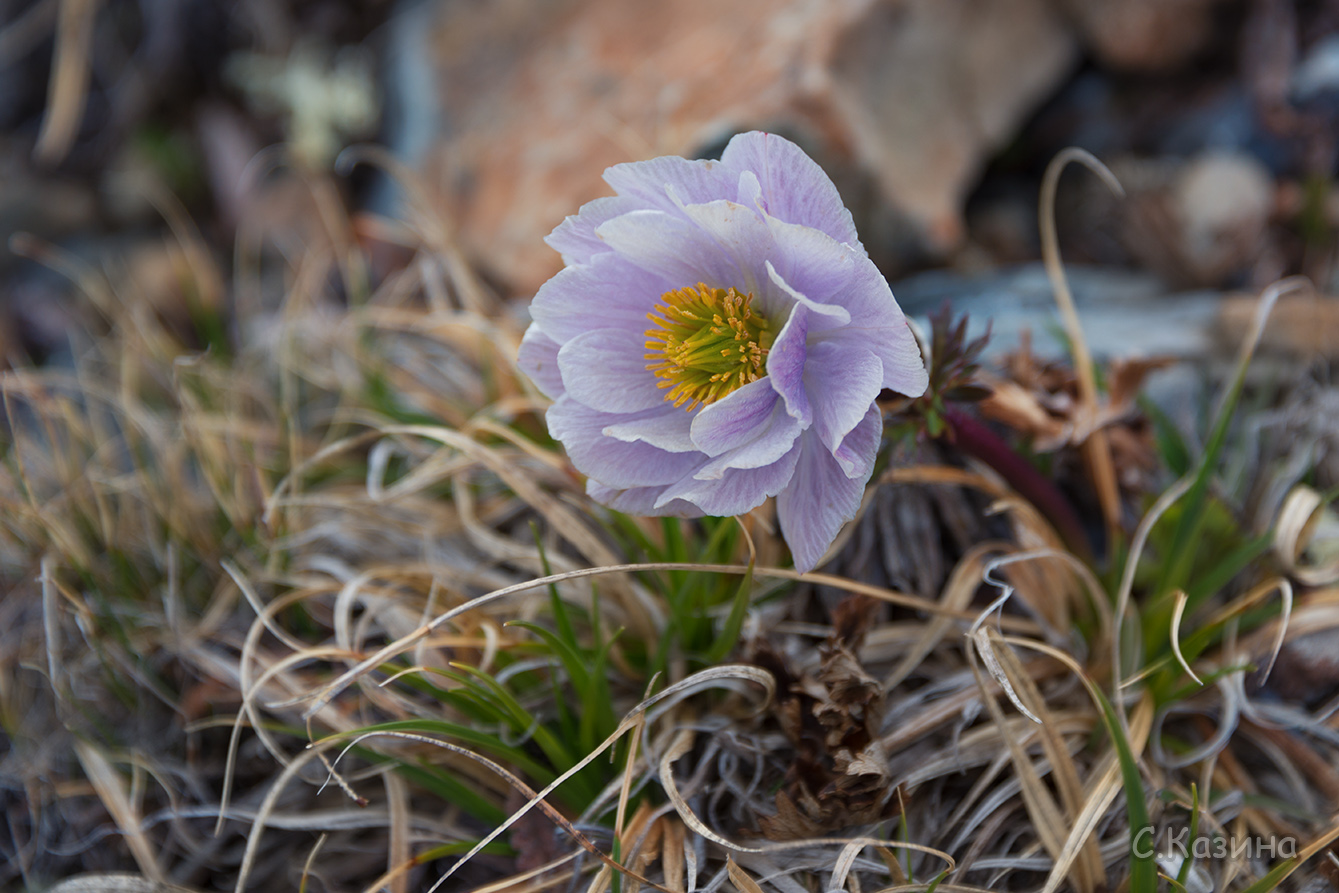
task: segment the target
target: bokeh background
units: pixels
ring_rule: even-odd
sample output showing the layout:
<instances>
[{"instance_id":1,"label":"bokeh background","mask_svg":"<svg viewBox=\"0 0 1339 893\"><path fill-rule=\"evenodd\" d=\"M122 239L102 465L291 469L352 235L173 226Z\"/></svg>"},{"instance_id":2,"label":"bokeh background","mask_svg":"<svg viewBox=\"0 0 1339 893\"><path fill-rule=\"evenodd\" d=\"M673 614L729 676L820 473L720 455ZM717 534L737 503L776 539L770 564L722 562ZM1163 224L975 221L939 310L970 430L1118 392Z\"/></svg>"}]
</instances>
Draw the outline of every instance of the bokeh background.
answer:
<instances>
[{"instance_id":1,"label":"bokeh background","mask_svg":"<svg viewBox=\"0 0 1339 893\"><path fill-rule=\"evenodd\" d=\"M766 127L795 139L823 163L839 184L873 256L893 280L930 268L980 275L1037 259L1036 190L1046 162L1065 145L1083 146L1111 166L1130 194L1119 202L1090 176L1066 177L1058 216L1067 261L1152 273L1143 291L1255 289L1283 275L1302 272L1332 293L1339 196L1334 187L1339 94L1339 4L1325 0L667 0L362 0L7 0L0 4L0 234L31 233L95 262L111 253L158 282L165 311L177 300L160 246L164 201L175 201L221 257L232 251L240 222L258 217L298 233L314 209L294 179L330 173L345 147L372 141L417 170L470 260L504 294L526 297L560 264L540 239L580 203L606 193L599 174L609 164L666 153L710 157L736 131ZM0 351L39 357L61 351L77 304L66 284L8 251L0 251ZM345 164L332 181L347 210L394 216L405 194L372 168ZM955 289L940 283L924 303Z\"/></svg>"}]
</instances>

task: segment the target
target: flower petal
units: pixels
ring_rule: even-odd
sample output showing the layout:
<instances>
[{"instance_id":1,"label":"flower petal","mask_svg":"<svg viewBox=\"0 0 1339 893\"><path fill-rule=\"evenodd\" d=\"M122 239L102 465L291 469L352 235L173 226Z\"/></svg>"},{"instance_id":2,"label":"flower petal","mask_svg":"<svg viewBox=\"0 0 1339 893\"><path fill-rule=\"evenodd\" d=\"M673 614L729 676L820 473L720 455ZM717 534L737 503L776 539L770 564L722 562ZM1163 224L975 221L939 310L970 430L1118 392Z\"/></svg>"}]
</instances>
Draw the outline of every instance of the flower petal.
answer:
<instances>
[{"instance_id":1,"label":"flower petal","mask_svg":"<svg viewBox=\"0 0 1339 893\"><path fill-rule=\"evenodd\" d=\"M777 505L780 527L793 555L796 569L802 572L812 570L819 562L844 523L854 518L862 498L866 479L848 477L838 462L819 440L816 432L808 430L800 438L801 453L789 486L778 495Z\"/></svg>"},{"instance_id":2,"label":"flower petal","mask_svg":"<svg viewBox=\"0 0 1339 893\"><path fill-rule=\"evenodd\" d=\"M883 419L881 410L876 406L871 406L865 416L844 439L833 455L847 477L854 479L867 480L871 476L883 433Z\"/></svg>"},{"instance_id":3,"label":"flower petal","mask_svg":"<svg viewBox=\"0 0 1339 893\"><path fill-rule=\"evenodd\" d=\"M700 410L692 420L691 437L697 449L709 456L713 457L747 443L760 435L769 423L778 397L770 382L764 378L748 384Z\"/></svg>"},{"instance_id":4,"label":"flower petal","mask_svg":"<svg viewBox=\"0 0 1339 893\"><path fill-rule=\"evenodd\" d=\"M587 483L587 494L596 501L610 508L627 514L682 517L699 517L704 513L696 506L683 500L673 499L663 505L657 506L657 500L668 487L662 486L639 487L624 489L614 489L591 479Z\"/></svg>"},{"instance_id":5,"label":"flower petal","mask_svg":"<svg viewBox=\"0 0 1339 893\"><path fill-rule=\"evenodd\" d=\"M701 228L715 242L715 250L728 256L741 274L741 281L732 283L737 288L758 296L766 282L765 262L774 249L773 238L767 224L759 213L744 204L726 200L718 200L703 203L682 205L682 210L686 217Z\"/></svg>"},{"instance_id":6,"label":"flower petal","mask_svg":"<svg viewBox=\"0 0 1339 893\"><path fill-rule=\"evenodd\" d=\"M737 186L738 172L714 160L690 160L673 156L666 156L644 161L619 164L606 169L602 178L621 196L636 200L640 207L675 212L678 204L668 195L671 188L681 202L694 203L710 201L735 195Z\"/></svg>"},{"instance_id":7,"label":"flower petal","mask_svg":"<svg viewBox=\"0 0 1339 893\"><path fill-rule=\"evenodd\" d=\"M810 296L796 288L781 275L771 262L767 261L765 265L767 274L772 285L793 302L804 306L818 318L811 322L818 322L821 328L830 328L849 324L851 317L849 311L840 305L815 301ZM764 312L772 311L774 300L769 303Z\"/></svg>"},{"instance_id":8,"label":"flower petal","mask_svg":"<svg viewBox=\"0 0 1339 893\"><path fill-rule=\"evenodd\" d=\"M629 263L677 288L703 282L710 286L753 291L756 284L752 269L737 262L735 256L725 251L713 236L693 221L661 211L633 211L605 222L597 230L599 237ZM656 297L669 289L663 287Z\"/></svg>"},{"instance_id":9,"label":"flower petal","mask_svg":"<svg viewBox=\"0 0 1339 893\"><path fill-rule=\"evenodd\" d=\"M593 256L590 263L567 267L545 283L537 292L530 306L530 315L555 342L564 344L576 336L597 328L618 328L641 334L650 326L646 316L670 287L680 287L681 283L669 283L611 251Z\"/></svg>"},{"instance_id":10,"label":"flower petal","mask_svg":"<svg viewBox=\"0 0 1339 893\"><path fill-rule=\"evenodd\" d=\"M928 386L928 372L918 343L904 319L900 324L886 327L868 328L847 327L825 334L825 339L849 349L857 346L871 349L881 360L883 373L882 386L914 398L922 395Z\"/></svg>"},{"instance_id":11,"label":"flower petal","mask_svg":"<svg viewBox=\"0 0 1339 893\"><path fill-rule=\"evenodd\" d=\"M846 209L836 188L824 170L792 142L774 134L752 132L734 136L723 152L721 163L737 172L750 172L756 176L759 185L761 205L765 212L782 220L815 228L863 252L850 212Z\"/></svg>"},{"instance_id":12,"label":"flower petal","mask_svg":"<svg viewBox=\"0 0 1339 893\"><path fill-rule=\"evenodd\" d=\"M785 402L787 412L806 428L812 423L813 413L803 381L803 375L807 354L807 343L809 312L805 305L796 305L770 348L767 359L768 381Z\"/></svg>"},{"instance_id":13,"label":"flower petal","mask_svg":"<svg viewBox=\"0 0 1339 893\"><path fill-rule=\"evenodd\" d=\"M775 462L759 468L729 469L718 479L704 480L689 476L666 488L657 501L657 506L666 506L673 500L682 500L698 506L705 514L722 517L743 514L762 504L767 498L782 492L790 481L800 454L799 441Z\"/></svg>"},{"instance_id":14,"label":"flower petal","mask_svg":"<svg viewBox=\"0 0 1339 893\"><path fill-rule=\"evenodd\" d=\"M636 420L619 422L605 427L603 434L625 442L645 442L669 452L700 452L690 434L694 416L682 408L666 402L660 413L640 414Z\"/></svg>"},{"instance_id":15,"label":"flower petal","mask_svg":"<svg viewBox=\"0 0 1339 893\"><path fill-rule=\"evenodd\" d=\"M532 323L527 329L518 350L517 362L519 367L534 383L543 394L551 399L556 400L563 396L564 390L557 359L559 345L545 334L538 325Z\"/></svg>"},{"instance_id":16,"label":"flower petal","mask_svg":"<svg viewBox=\"0 0 1339 893\"><path fill-rule=\"evenodd\" d=\"M766 423L752 439L720 454L701 467L693 476L699 480L719 480L732 469L760 468L776 462L790 450L803 429L802 425L785 411L784 401L774 399L774 407Z\"/></svg>"},{"instance_id":17,"label":"flower petal","mask_svg":"<svg viewBox=\"0 0 1339 893\"><path fill-rule=\"evenodd\" d=\"M835 453L844 439L866 415L882 387L883 374L881 361L872 351L860 346L852 346L821 340L809 344L803 377L810 404L814 409L813 429L830 453Z\"/></svg>"},{"instance_id":18,"label":"flower petal","mask_svg":"<svg viewBox=\"0 0 1339 893\"><path fill-rule=\"evenodd\" d=\"M548 409L546 419L551 436L562 442L574 466L584 474L612 488L628 488L670 484L692 475L703 462L704 458L700 453L671 453L644 442L628 442L604 435L605 428L621 422L632 422L655 415L656 411L630 415L601 412L582 405L569 396L565 396Z\"/></svg>"},{"instance_id":19,"label":"flower petal","mask_svg":"<svg viewBox=\"0 0 1339 893\"><path fill-rule=\"evenodd\" d=\"M658 408L664 403L665 391L658 387L658 379L647 369L645 336L625 329L597 329L581 334L562 345L557 355L563 382L569 396L593 409L615 413L626 413Z\"/></svg>"},{"instance_id":20,"label":"flower petal","mask_svg":"<svg viewBox=\"0 0 1339 893\"><path fill-rule=\"evenodd\" d=\"M852 345L859 344L873 351L880 358L884 368L883 386L914 397L924 392L929 380L920 349L885 279L871 261L815 230L768 219L776 245L777 271L792 289L825 306L837 303L849 312L849 321L838 329L830 319L814 320L813 330L831 333Z\"/></svg>"},{"instance_id":21,"label":"flower petal","mask_svg":"<svg viewBox=\"0 0 1339 893\"><path fill-rule=\"evenodd\" d=\"M606 220L643 207L642 203L631 197L623 196L608 196L596 199L583 205L577 214L566 217L545 239L546 243L561 254L565 264L569 266L590 261L593 255L611 250L595 233L595 228Z\"/></svg>"}]
</instances>

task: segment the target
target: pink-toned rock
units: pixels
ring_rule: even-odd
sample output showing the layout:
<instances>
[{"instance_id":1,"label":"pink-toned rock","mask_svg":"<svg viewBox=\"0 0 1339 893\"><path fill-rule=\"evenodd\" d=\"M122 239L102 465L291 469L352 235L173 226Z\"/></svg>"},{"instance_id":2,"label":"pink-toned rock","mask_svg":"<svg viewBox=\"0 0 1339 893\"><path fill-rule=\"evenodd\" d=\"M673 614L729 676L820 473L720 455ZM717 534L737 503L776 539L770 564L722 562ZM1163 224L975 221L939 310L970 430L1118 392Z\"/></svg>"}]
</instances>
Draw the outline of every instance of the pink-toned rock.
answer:
<instances>
[{"instance_id":1,"label":"pink-toned rock","mask_svg":"<svg viewBox=\"0 0 1339 893\"><path fill-rule=\"evenodd\" d=\"M734 132L757 128L775 129L797 139L825 163L846 187L872 182L878 194L931 248L948 248L961 237L960 209L966 192L990 152L1009 139L1023 117L1058 84L1077 56L1077 44L1047 0L663 0L648 4L623 0L440 2L429 43L440 71L442 131L428 164L445 188L445 203L462 244L496 275L520 293L535 289L560 263L540 239L583 202L609 193L599 176L611 164L669 153L691 155L717 148Z\"/></svg>"},{"instance_id":2,"label":"pink-toned rock","mask_svg":"<svg viewBox=\"0 0 1339 893\"><path fill-rule=\"evenodd\" d=\"M1161 72L1183 65L1205 46L1212 34L1214 10L1223 0L1064 0L1091 51L1104 66L1123 71L1149 73Z\"/></svg>"}]
</instances>

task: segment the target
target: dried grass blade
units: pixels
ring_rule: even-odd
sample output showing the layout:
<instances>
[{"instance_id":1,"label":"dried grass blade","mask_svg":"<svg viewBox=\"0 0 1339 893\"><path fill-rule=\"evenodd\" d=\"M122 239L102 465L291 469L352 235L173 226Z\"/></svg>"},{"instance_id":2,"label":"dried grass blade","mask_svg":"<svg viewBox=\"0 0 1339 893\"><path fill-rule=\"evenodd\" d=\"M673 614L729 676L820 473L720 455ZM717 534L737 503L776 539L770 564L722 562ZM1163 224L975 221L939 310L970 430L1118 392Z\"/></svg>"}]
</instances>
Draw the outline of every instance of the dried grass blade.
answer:
<instances>
[{"instance_id":1,"label":"dried grass blade","mask_svg":"<svg viewBox=\"0 0 1339 893\"><path fill-rule=\"evenodd\" d=\"M1268 893L1279 888L1283 882L1304 863L1327 848L1330 844L1339 838L1339 821L1301 850L1295 858L1287 860L1274 868L1263 877L1243 890L1242 893Z\"/></svg>"},{"instance_id":2,"label":"dried grass blade","mask_svg":"<svg viewBox=\"0 0 1339 893\"><path fill-rule=\"evenodd\" d=\"M1306 485L1297 485L1288 494L1280 510L1274 529L1274 549L1288 573L1309 586L1325 586L1339 581L1339 559L1333 559L1316 565L1302 565L1299 561L1307 546L1312 533L1316 516L1324 504L1324 500L1318 492Z\"/></svg>"},{"instance_id":3,"label":"dried grass blade","mask_svg":"<svg viewBox=\"0 0 1339 893\"><path fill-rule=\"evenodd\" d=\"M889 692L908 676L942 641L957 618L953 613L963 613L970 604L979 584L986 556L991 553L1009 549L1010 545L1004 542L987 541L973 546L958 562L945 584L938 604L946 611L933 616L926 625L924 635L918 636L915 643L884 682L884 690Z\"/></svg>"},{"instance_id":4,"label":"dried grass blade","mask_svg":"<svg viewBox=\"0 0 1339 893\"><path fill-rule=\"evenodd\" d=\"M761 886L727 854L727 872L730 879L740 893L763 893Z\"/></svg>"},{"instance_id":5,"label":"dried grass blade","mask_svg":"<svg viewBox=\"0 0 1339 893\"><path fill-rule=\"evenodd\" d=\"M195 889L160 880L154 880L138 875L127 873L89 873L65 879L56 883L48 889L48 893L198 893Z\"/></svg>"},{"instance_id":6,"label":"dried grass blade","mask_svg":"<svg viewBox=\"0 0 1339 893\"><path fill-rule=\"evenodd\" d=\"M1080 681L1103 716L1113 741L1113 748L1126 796L1131 845L1130 857L1131 863L1130 889L1135 893L1155 893L1157 886L1157 869L1151 853L1143 853L1134 846L1140 832L1153 826L1148 816L1142 779L1139 769L1137 754L1141 753L1146 739L1132 739L1128 722L1123 721L1111 703L1075 659L1067 653L1040 642L1016 637L1001 637L1002 641L1049 655L1068 667ZM1145 692L1144 701L1148 701L1151 696Z\"/></svg>"},{"instance_id":7,"label":"dried grass blade","mask_svg":"<svg viewBox=\"0 0 1339 893\"><path fill-rule=\"evenodd\" d=\"M686 889L685 880L685 826L671 820L668 816L661 820L666 824L662 841L661 854L662 870L666 884L673 893L683 893Z\"/></svg>"},{"instance_id":8,"label":"dried grass blade","mask_svg":"<svg viewBox=\"0 0 1339 893\"><path fill-rule=\"evenodd\" d=\"M1197 684L1202 686L1204 684L1187 662L1182 652L1180 644L1180 627L1188 596L1184 590L1177 590L1174 595L1175 600L1170 628L1170 642L1172 651L1177 661L1190 678Z\"/></svg>"},{"instance_id":9,"label":"dried grass blade","mask_svg":"<svg viewBox=\"0 0 1339 893\"><path fill-rule=\"evenodd\" d=\"M1058 730L1058 724L1033 680L1026 672L1020 660L1012 650L1005 648L998 652L1001 665L1014 684L1021 698L1041 720L1039 734L1044 752L1052 768L1052 773L1068 827L1072 828L1081 811L1083 800L1083 791L1076 765ZM1103 864L1096 840L1089 837L1080 849L1075 884L1081 890L1090 890L1101 885L1104 875Z\"/></svg>"},{"instance_id":10,"label":"dried grass blade","mask_svg":"<svg viewBox=\"0 0 1339 893\"><path fill-rule=\"evenodd\" d=\"M99 0L61 0L57 25L56 42L48 90L48 104L33 153L35 158L43 164L54 165L64 159L77 135L87 96L95 21Z\"/></svg>"},{"instance_id":11,"label":"dried grass blade","mask_svg":"<svg viewBox=\"0 0 1339 893\"><path fill-rule=\"evenodd\" d=\"M117 772L101 751L85 741L74 741L74 751L87 776L112 819L123 834L140 870L155 883L162 883L167 880L158 862L153 848L144 830L141 817L127 793Z\"/></svg>"},{"instance_id":12,"label":"dried grass blade","mask_svg":"<svg viewBox=\"0 0 1339 893\"><path fill-rule=\"evenodd\" d=\"M734 575L748 573L748 565L722 565L670 562L650 562L638 564L624 564L580 569L536 578L492 591L455 607L406 635L388 644L329 683L317 693L270 705L274 707L292 706L303 701L311 701L303 716L308 718L318 712L357 679L386 661L405 652L444 624L463 614L512 595L567 580L621 573L658 570L702 571ZM802 574L790 569L759 567L753 569L754 575L816 583L871 596L892 603L936 614L949 612L934 601L854 581L834 575L812 573ZM1002 628L1025 632L1037 632L1036 623L1019 618L1001 617L998 622ZM969 612L950 612L961 619L972 620L977 615Z\"/></svg>"},{"instance_id":13,"label":"dried grass blade","mask_svg":"<svg viewBox=\"0 0 1339 893\"><path fill-rule=\"evenodd\" d=\"M400 776L387 771L382 776L387 798L389 842L387 848L388 873L397 867L411 862L410 810L408 786ZM391 878L388 885L392 893L408 893L408 876L402 872Z\"/></svg>"},{"instance_id":14,"label":"dried grass blade","mask_svg":"<svg viewBox=\"0 0 1339 893\"><path fill-rule=\"evenodd\" d=\"M1079 387L1079 397L1086 417L1095 422L1098 416L1098 395L1093 364L1060 257L1055 218L1056 193L1061 172L1073 161L1090 168L1117 196L1124 196L1124 191L1119 182L1105 165L1085 150L1070 147L1057 154L1045 170L1040 197L1040 223L1043 260L1070 343ZM1111 544L1118 542L1120 533L1120 498L1110 447L1104 430L1094 427L1082 444L1083 455L1090 467Z\"/></svg>"},{"instance_id":15,"label":"dried grass blade","mask_svg":"<svg viewBox=\"0 0 1339 893\"><path fill-rule=\"evenodd\" d=\"M982 694L982 698L1001 736L1008 747L1016 773L1020 781L1023 800L1039 839L1053 859L1058 858L1063 848L1065 821L1061 810L1042 781L1035 765L1029 757L1023 744L1011 731L1001 708L996 700L986 695L987 685L977 662L978 654L1021 712L1040 725L1042 721L1022 700L996 654L990 639L992 631L984 626L973 635L972 640L976 647L967 649L969 660ZM1085 884L1079 888L1085 893L1091 890L1091 877L1075 878Z\"/></svg>"},{"instance_id":16,"label":"dried grass blade","mask_svg":"<svg viewBox=\"0 0 1339 893\"><path fill-rule=\"evenodd\" d=\"M532 808L542 803L559 786L609 749L624 735L643 721L649 722L672 705L699 690L726 682L749 681L762 687L766 693L763 706L774 696L775 680L769 673L756 667L740 665L727 665L701 671L644 700L631 711L602 743L542 790L535 794L506 821L483 838L434 883L430 890L435 890L475 855L500 835ZM630 870L615 863L591 845L592 853L617 870L631 875ZM641 882L660 890L665 888L639 876ZM551 815L557 817L566 828L571 826L554 811ZM494 770L506 777L511 775L499 766ZM570 832L581 841L586 840L571 827ZM449 748L446 742L435 742L429 739L429 743ZM485 758L465 752L473 758L483 762ZM652 711L658 704L660 709Z\"/></svg>"}]
</instances>

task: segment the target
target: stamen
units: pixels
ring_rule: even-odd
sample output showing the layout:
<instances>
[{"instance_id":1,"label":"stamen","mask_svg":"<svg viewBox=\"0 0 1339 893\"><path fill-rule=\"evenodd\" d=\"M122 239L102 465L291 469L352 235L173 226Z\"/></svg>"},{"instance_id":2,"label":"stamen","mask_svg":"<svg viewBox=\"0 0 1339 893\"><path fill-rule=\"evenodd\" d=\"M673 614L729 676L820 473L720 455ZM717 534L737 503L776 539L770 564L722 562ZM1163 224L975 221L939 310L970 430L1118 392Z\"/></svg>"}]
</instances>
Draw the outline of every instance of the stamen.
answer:
<instances>
[{"instance_id":1,"label":"stamen","mask_svg":"<svg viewBox=\"0 0 1339 893\"><path fill-rule=\"evenodd\" d=\"M668 291L662 295L662 303L647 317L656 327L646 331L647 368L660 378L659 387L668 390L666 400L690 410L709 404L766 375L765 361L774 337L768 321L751 309L752 295L733 289L710 288L703 282L694 286Z\"/></svg>"}]
</instances>

